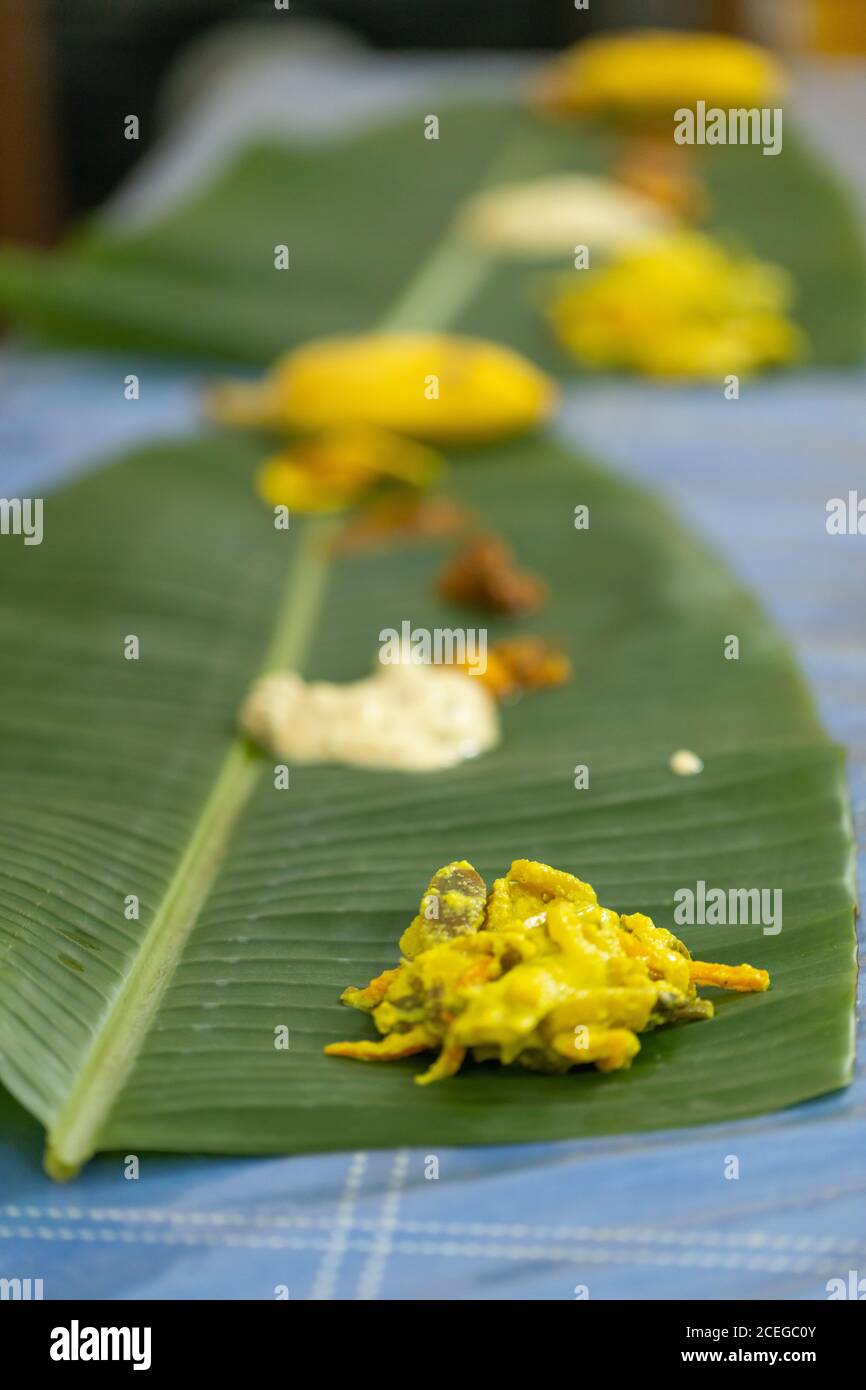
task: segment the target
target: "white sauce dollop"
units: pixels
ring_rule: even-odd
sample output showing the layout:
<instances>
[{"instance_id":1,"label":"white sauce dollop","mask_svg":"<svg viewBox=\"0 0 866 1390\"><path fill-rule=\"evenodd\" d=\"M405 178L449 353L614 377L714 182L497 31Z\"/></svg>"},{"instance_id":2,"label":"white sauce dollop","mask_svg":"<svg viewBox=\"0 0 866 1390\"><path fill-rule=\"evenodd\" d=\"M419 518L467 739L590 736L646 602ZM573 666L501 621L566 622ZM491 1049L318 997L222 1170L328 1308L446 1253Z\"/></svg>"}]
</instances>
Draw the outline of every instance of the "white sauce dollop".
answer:
<instances>
[{"instance_id":1,"label":"white sauce dollop","mask_svg":"<svg viewBox=\"0 0 866 1390\"><path fill-rule=\"evenodd\" d=\"M576 244L587 244L592 254L611 255L635 247L676 227L675 217L642 195L612 180L594 176L564 174L497 186L481 191L464 206L458 225L463 235L475 244L498 254L545 257L572 254Z\"/></svg>"},{"instance_id":2,"label":"white sauce dollop","mask_svg":"<svg viewBox=\"0 0 866 1390\"><path fill-rule=\"evenodd\" d=\"M293 672L271 674L258 679L240 709L240 725L250 737L287 761L302 763L334 762L376 768L426 772L452 767L491 748L499 741L499 719L495 699L478 680L453 669L427 665L394 664L380 667L373 676L351 683L307 682Z\"/></svg>"}]
</instances>

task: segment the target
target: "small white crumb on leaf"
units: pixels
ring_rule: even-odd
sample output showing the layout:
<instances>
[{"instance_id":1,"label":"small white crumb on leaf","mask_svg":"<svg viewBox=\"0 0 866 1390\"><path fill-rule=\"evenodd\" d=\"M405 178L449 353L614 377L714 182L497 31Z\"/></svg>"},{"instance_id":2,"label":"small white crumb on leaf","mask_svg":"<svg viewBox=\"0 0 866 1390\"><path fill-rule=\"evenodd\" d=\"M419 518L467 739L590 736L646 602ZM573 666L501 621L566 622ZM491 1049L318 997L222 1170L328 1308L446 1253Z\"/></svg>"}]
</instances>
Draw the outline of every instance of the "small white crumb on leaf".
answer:
<instances>
[{"instance_id":1,"label":"small white crumb on leaf","mask_svg":"<svg viewBox=\"0 0 866 1390\"><path fill-rule=\"evenodd\" d=\"M691 750L685 749L678 749L670 756L669 763L670 768L677 776L690 776L703 772L704 764L701 758Z\"/></svg>"}]
</instances>

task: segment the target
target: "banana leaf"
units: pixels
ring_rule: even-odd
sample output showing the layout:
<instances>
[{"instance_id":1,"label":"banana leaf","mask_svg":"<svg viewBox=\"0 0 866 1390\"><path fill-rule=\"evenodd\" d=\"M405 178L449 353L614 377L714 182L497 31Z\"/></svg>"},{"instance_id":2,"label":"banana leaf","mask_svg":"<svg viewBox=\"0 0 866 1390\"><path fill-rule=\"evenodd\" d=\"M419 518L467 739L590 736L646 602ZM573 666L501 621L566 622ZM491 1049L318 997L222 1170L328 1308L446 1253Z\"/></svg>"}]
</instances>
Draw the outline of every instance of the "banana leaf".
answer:
<instances>
[{"instance_id":1,"label":"banana leaf","mask_svg":"<svg viewBox=\"0 0 866 1390\"><path fill-rule=\"evenodd\" d=\"M456 208L481 185L562 170L607 172L622 142L588 123L550 125L506 103L442 109L439 141L424 140L424 114L409 115L346 140L292 145L268 143L244 150L200 189L140 229L96 221L81 230L64 255L49 257L9 246L0 252L0 313L60 343L166 353L195 358L265 364L287 348L315 336L365 330L392 308L393 294L440 243ZM866 269L856 210L845 191L786 121L782 153L768 159L757 146L718 147L693 153L695 168L710 190L712 230L787 268L797 289L797 315L809 339L811 360L818 365L846 365L861 361L866 347ZM465 302L449 326L516 344L552 372L574 373L574 365L550 342L537 308L545 288L538 275L463 250L457 245L440 265L436 294L447 314L453 285ZM276 245L289 246L290 269L274 271Z\"/></svg>"},{"instance_id":2,"label":"banana leaf","mask_svg":"<svg viewBox=\"0 0 866 1390\"><path fill-rule=\"evenodd\" d=\"M785 1106L845 1084L851 1072L854 969L852 846L842 754L825 739L788 649L751 599L660 503L540 438L454 461L453 492L518 544L522 559L548 576L554 597L539 624L564 636L577 666L574 684L505 708L503 746L474 763L434 775L295 766L288 789L276 789L272 762L234 736L234 711L257 670L287 663L323 678L354 678L368 669L383 626L452 626L456 615L431 595L441 545L333 557L327 522L278 533L250 487L256 445L217 438L151 449L99 471L47 501L43 545L2 549L0 624L4 669L0 730L0 1061L3 1083L48 1129L49 1172L66 1177L97 1148L263 1153L409 1143L426 1145L549 1139L727 1120ZM768 967L774 987L763 996L721 998L713 1021L648 1035L630 1072L552 1078L479 1064L430 1089L414 1086L412 1062L375 1067L321 1055L326 1041L369 1033L370 1021L338 1005L338 992L396 961L396 942L434 868L465 856L489 879L521 855L577 871L618 911L644 910L670 925L675 890L697 883L783 890L783 930L771 936L754 927L682 927L688 946L704 957ZM706 762L700 777L676 778L667 763L675 747L696 749ZM590 507L589 530L574 530L576 504ZM739 661L722 655L729 633L740 637ZM575 765L590 768L590 788L575 790ZM139 660L123 658L129 635L139 638ZM138 921L126 915L130 894L141 902ZM289 1049L274 1046L279 1028L289 1029Z\"/></svg>"}]
</instances>

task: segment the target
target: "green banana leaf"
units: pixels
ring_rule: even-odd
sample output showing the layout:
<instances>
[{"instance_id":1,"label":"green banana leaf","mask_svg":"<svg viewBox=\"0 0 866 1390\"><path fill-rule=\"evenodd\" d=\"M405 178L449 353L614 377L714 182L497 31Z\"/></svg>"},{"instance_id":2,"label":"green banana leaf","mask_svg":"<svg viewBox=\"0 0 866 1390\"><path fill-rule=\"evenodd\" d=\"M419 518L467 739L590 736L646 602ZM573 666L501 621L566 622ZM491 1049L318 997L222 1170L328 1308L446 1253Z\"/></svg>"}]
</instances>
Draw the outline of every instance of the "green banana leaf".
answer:
<instances>
[{"instance_id":1,"label":"green banana leaf","mask_svg":"<svg viewBox=\"0 0 866 1390\"><path fill-rule=\"evenodd\" d=\"M211 181L142 230L125 231L97 222L81 233L65 255L49 257L13 248L0 251L0 312L56 341L93 347L118 347L258 364L311 337L366 329L391 308L395 286L403 285L441 239L456 208L480 185L567 169L603 172L611 166L621 142L587 123L548 124L508 104L491 103L441 111L439 141L426 141L421 112L345 140L294 146L268 144L243 151ZM756 145L694 151L694 165L708 186L712 204L711 229L788 268L798 291L797 309L815 364L845 365L862 360L865 348L866 270L856 213L844 190L807 149L786 121L784 149L768 159ZM469 277L474 290L450 326L516 344L551 371L575 371L548 338L538 307L546 288L538 275L458 251L443 263L435 297L448 306L449 288ZM276 273L273 262L275 245L289 246L290 270Z\"/></svg>"},{"instance_id":2,"label":"green banana leaf","mask_svg":"<svg viewBox=\"0 0 866 1390\"><path fill-rule=\"evenodd\" d=\"M0 1062L4 1084L48 1129L49 1171L65 1177L98 1148L262 1153L410 1143L426 1145L549 1139L726 1120L781 1107L845 1084L851 1071L854 968L852 849L842 754L826 741L787 648L748 596L658 502L538 438L455 461L453 492L516 542L522 559L548 576L554 597L537 625L565 636L577 667L574 684L503 709L504 744L478 761L435 776L296 766L287 789L276 789L272 762L233 736L233 712L258 669L287 662L323 678L354 678L369 668L383 626L452 626L456 616L430 592L443 547L428 545L334 559L322 522L280 533L250 487L255 445L219 439L155 448L102 470L47 500L43 545L2 549L0 628L4 665L0 734ZM339 991L396 961L396 941L433 869L465 856L489 879L521 855L577 871L616 910L642 910L671 925L674 891L686 885L782 889L783 930L709 926L680 929L700 957L768 967L774 986L765 996L720 998L714 1020L648 1035L630 1072L550 1078L484 1064L429 1089L413 1085L418 1061L376 1067L321 1055L326 1041L369 1034L369 1020L338 1005ZM701 776L677 778L667 764L675 747L696 749L707 764ZM575 505L590 507L589 530L574 530ZM575 765L590 768L590 788L575 790ZM728 634L740 638L740 660L723 657ZM139 660L124 659L124 640L139 637ZM140 898L140 920L124 915L130 894ZM289 1050L275 1047L275 1029L289 1028Z\"/></svg>"}]
</instances>

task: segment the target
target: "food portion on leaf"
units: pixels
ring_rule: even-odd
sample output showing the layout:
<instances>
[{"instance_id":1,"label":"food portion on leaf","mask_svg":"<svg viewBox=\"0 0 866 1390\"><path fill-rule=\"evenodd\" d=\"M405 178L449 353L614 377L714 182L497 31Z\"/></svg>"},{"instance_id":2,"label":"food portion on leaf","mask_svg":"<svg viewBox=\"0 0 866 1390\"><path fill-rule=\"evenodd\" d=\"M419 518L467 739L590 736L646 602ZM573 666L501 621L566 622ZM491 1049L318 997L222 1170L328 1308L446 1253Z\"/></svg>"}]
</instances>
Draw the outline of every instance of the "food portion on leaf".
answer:
<instances>
[{"instance_id":1,"label":"food portion on leaf","mask_svg":"<svg viewBox=\"0 0 866 1390\"><path fill-rule=\"evenodd\" d=\"M733 36L691 31L636 29L590 38L578 43L549 63L534 79L529 93L537 106L552 114L567 116L596 115L622 122L671 121L676 108L695 105L698 100L723 108L762 107L778 103L785 87L782 69L768 50Z\"/></svg>"},{"instance_id":2,"label":"food portion on leaf","mask_svg":"<svg viewBox=\"0 0 866 1390\"><path fill-rule=\"evenodd\" d=\"M542 578L533 572L519 567L509 545L499 536L492 534L479 534L471 537L448 559L437 581L436 590L440 597L456 604L485 611L515 616L534 612L542 606L548 597L548 586Z\"/></svg>"},{"instance_id":3,"label":"food portion on leaf","mask_svg":"<svg viewBox=\"0 0 866 1390\"><path fill-rule=\"evenodd\" d=\"M558 1073L592 1062L600 1072L628 1067L640 1048L639 1034L662 1025L712 1018L713 1004L696 993L698 983L744 992L762 992L770 986L767 972L748 965L729 966L693 961L684 943L641 913L621 915L600 905L592 887L568 873L537 862L516 859L505 877L496 879L488 896L483 880L468 861L456 861L437 871L422 898L418 913L400 939L401 963L361 988L346 988L341 1002L370 1013L382 1040L332 1043L325 1053L367 1061L394 1060L432 1049L439 1056L416 1080L421 1085L455 1074L470 1050L476 1061L516 1062L535 1071Z\"/></svg>"},{"instance_id":4,"label":"food portion on leaf","mask_svg":"<svg viewBox=\"0 0 866 1390\"><path fill-rule=\"evenodd\" d=\"M372 427L365 426L330 430L312 438L300 440L264 461L257 475L257 487L262 498L272 506L283 505L300 512L325 512L342 511L358 502L375 487L397 485L398 489L427 487L436 479L442 466L441 456L429 447Z\"/></svg>"},{"instance_id":5,"label":"food portion on leaf","mask_svg":"<svg viewBox=\"0 0 866 1390\"><path fill-rule=\"evenodd\" d=\"M691 776L700 774L704 768L703 760L694 751L687 749L676 749L669 758L669 768L678 776Z\"/></svg>"},{"instance_id":6,"label":"food portion on leaf","mask_svg":"<svg viewBox=\"0 0 866 1390\"><path fill-rule=\"evenodd\" d=\"M712 210L712 201L706 184L688 161L684 147L671 144L668 134L644 135L636 133L627 143L613 171L615 178L620 184L684 222L695 223L705 220Z\"/></svg>"},{"instance_id":7,"label":"food portion on leaf","mask_svg":"<svg viewBox=\"0 0 866 1390\"><path fill-rule=\"evenodd\" d=\"M676 228L677 220L669 209L662 209L656 201L619 183L595 175L557 174L538 179L492 187L477 194L465 206L458 220L458 229L467 240L497 255L533 258L574 256L576 244L586 244L593 254L610 255Z\"/></svg>"},{"instance_id":8,"label":"food portion on leaf","mask_svg":"<svg viewBox=\"0 0 866 1390\"><path fill-rule=\"evenodd\" d=\"M496 642L487 650L486 667L478 678L502 701L513 700L525 692L561 686L572 678L573 668L568 656L557 642L537 634L524 634Z\"/></svg>"},{"instance_id":9,"label":"food portion on leaf","mask_svg":"<svg viewBox=\"0 0 866 1390\"><path fill-rule=\"evenodd\" d=\"M403 663L380 665L372 676L350 683L308 682L294 672L275 672L259 678L243 702L238 719L244 733L274 754L295 763L341 763L372 768L427 772L447 768L485 752L499 741L499 720L494 698L480 681L453 666Z\"/></svg>"},{"instance_id":10,"label":"food portion on leaf","mask_svg":"<svg viewBox=\"0 0 866 1390\"><path fill-rule=\"evenodd\" d=\"M371 498L357 513L347 520L333 544L334 553L348 553L381 550L400 544L435 540L454 535L466 526L469 515L464 507L446 495L424 496L407 489L390 489Z\"/></svg>"},{"instance_id":11,"label":"food portion on leaf","mask_svg":"<svg viewBox=\"0 0 866 1390\"><path fill-rule=\"evenodd\" d=\"M539 425L549 415L557 395L553 382L520 353L493 342L443 333L379 333L312 341L281 358L261 383L227 383L212 390L205 403L208 413L219 423L235 427L310 432L366 425L430 442L479 443L520 434Z\"/></svg>"},{"instance_id":12,"label":"food portion on leaf","mask_svg":"<svg viewBox=\"0 0 866 1390\"><path fill-rule=\"evenodd\" d=\"M729 373L747 375L766 368L790 364L805 355L804 335L788 315L792 294L788 277L779 267L730 250L709 237L691 231L627 254L604 268L562 278L549 306L550 326L563 348L588 368L633 370L653 377L720 381Z\"/></svg>"}]
</instances>

